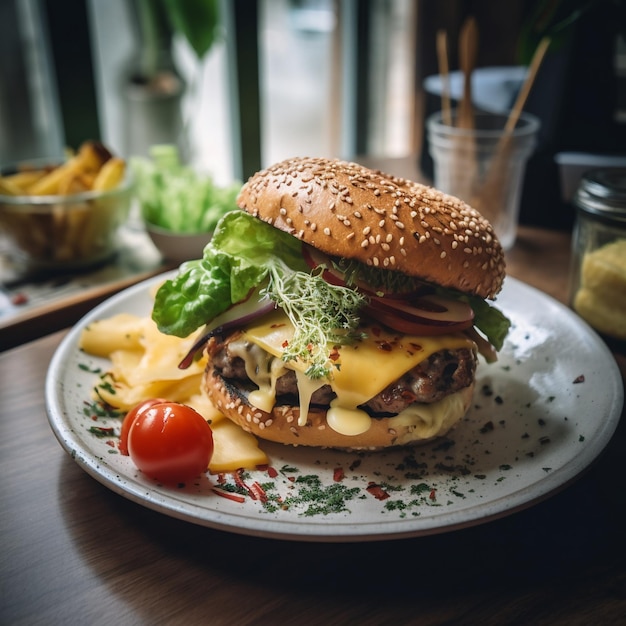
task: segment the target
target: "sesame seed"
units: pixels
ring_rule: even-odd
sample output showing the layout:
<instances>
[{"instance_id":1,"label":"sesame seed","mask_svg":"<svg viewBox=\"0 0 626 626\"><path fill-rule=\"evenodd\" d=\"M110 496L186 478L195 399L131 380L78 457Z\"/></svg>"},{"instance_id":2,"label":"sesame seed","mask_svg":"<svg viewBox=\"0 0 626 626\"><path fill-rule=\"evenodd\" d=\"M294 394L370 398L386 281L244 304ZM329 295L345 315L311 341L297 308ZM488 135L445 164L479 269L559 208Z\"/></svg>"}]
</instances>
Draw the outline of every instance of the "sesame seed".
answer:
<instances>
[{"instance_id":1,"label":"sesame seed","mask_svg":"<svg viewBox=\"0 0 626 626\"><path fill-rule=\"evenodd\" d=\"M331 235L331 231L330 228L326 227L323 232L324 232L325 235L329 236Z\"/></svg>"}]
</instances>

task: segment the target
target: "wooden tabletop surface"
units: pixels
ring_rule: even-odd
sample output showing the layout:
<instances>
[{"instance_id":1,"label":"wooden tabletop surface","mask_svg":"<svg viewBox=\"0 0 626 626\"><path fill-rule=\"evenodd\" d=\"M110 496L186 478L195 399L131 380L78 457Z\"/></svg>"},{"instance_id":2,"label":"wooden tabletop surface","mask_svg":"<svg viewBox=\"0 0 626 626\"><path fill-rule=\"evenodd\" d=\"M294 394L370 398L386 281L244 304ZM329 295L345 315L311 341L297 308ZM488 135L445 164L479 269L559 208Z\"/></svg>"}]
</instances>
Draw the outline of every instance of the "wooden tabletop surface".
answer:
<instances>
[{"instance_id":1,"label":"wooden tabletop surface","mask_svg":"<svg viewBox=\"0 0 626 626\"><path fill-rule=\"evenodd\" d=\"M217 625L342 624L619 624L626 614L626 500L624 454L626 450L626 427L623 422L594 465L563 491L521 512L467 529L410 539L363 543L308 543L256 538L209 529L162 515L117 495L86 474L58 444L48 424L44 402L44 381L50 359L66 331L60 331L0 354L0 499L1 583L0 624L213 624ZM566 303L569 250L569 235L523 228L515 248L508 255L509 273ZM623 375L626 371L626 354L613 347Z\"/></svg>"}]
</instances>

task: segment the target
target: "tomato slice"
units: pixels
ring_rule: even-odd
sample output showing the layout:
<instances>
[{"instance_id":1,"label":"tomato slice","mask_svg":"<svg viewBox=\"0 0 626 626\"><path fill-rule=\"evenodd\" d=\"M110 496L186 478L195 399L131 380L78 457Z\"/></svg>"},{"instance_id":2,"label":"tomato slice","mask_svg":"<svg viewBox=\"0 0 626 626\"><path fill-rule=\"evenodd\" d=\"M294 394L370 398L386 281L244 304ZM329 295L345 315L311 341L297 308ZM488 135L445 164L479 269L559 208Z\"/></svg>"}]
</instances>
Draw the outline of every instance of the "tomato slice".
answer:
<instances>
[{"instance_id":1,"label":"tomato slice","mask_svg":"<svg viewBox=\"0 0 626 626\"><path fill-rule=\"evenodd\" d=\"M209 424L199 413L189 406L175 402L163 402L152 405L136 415L129 428L128 437L128 453L135 464L145 475L166 483L180 483L194 478L207 471L214 447L212 430Z\"/></svg>"},{"instance_id":2,"label":"tomato slice","mask_svg":"<svg viewBox=\"0 0 626 626\"><path fill-rule=\"evenodd\" d=\"M131 426L136 417L149 408L157 404L168 402L168 400L164 398L153 398L144 401L138 404L129 410L124 419L122 424L118 446L118 448L121 454L127 456L129 455L128 448L128 434Z\"/></svg>"},{"instance_id":3,"label":"tomato slice","mask_svg":"<svg viewBox=\"0 0 626 626\"><path fill-rule=\"evenodd\" d=\"M343 287L346 286L344 274L336 269L330 257L324 253L309 245L305 244L303 247L303 257L308 266L312 269L322 266L324 266L322 273L322 278L330 284Z\"/></svg>"}]
</instances>

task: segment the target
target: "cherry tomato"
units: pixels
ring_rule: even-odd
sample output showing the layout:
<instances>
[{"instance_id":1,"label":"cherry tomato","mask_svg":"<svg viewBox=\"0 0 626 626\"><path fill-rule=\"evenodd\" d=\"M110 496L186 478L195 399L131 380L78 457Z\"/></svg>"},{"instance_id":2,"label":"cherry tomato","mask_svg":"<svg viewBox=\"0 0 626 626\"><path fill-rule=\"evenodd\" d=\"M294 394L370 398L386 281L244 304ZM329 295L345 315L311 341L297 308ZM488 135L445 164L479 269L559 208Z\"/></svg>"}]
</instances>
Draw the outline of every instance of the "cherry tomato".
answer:
<instances>
[{"instance_id":1,"label":"cherry tomato","mask_svg":"<svg viewBox=\"0 0 626 626\"><path fill-rule=\"evenodd\" d=\"M128 411L122 424L118 448L121 454L128 456L128 433L132 423L136 417L147 409L156 404L168 402L168 400L163 398L153 398L140 403Z\"/></svg>"},{"instance_id":2,"label":"cherry tomato","mask_svg":"<svg viewBox=\"0 0 626 626\"><path fill-rule=\"evenodd\" d=\"M179 483L193 478L206 471L213 452L213 434L208 422L194 409L181 403L171 402L162 402L149 407L137 415L129 427L128 438L128 449L130 457L138 468L148 476L166 483Z\"/></svg>"}]
</instances>

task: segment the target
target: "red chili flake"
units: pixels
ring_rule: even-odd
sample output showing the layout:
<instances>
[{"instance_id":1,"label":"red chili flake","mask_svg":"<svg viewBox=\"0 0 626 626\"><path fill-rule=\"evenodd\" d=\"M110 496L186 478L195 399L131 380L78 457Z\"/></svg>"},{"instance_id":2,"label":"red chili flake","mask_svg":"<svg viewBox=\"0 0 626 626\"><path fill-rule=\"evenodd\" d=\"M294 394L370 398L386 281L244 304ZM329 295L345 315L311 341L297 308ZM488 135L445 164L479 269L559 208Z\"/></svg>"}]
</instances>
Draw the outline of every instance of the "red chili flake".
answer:
<instances>
[{"instance_id":1,"label":"red chili flake","mask_svg":"<svg viewBox=\"0 0 626 626\"><path fill-rule=\"evenodd\" d=\"M431 489L430 493L429 494L429 499L432 501L436 500L436 489Z\"/></svg>"},{"instance_id":2,"label":"red chili flake","mask_svg":"<svg viewBox=\"0 0 626 626\"><path fill-rule=\"evenodd\" d=\"M381 341L379 342L378 343L378 348L384 351L388 352L392 351L392 346L389 342L385 341Z\"/></svg>"},{"instance_id":3,"label":"red chili flake","mask_svg":"<svg viewBox=\"0 0 626 626\"><path fill-rule=\"evenodd\" d=\"M372 496L379 500L384 500L390 497L388 493L379 485L373 482L370 482L366 489Z\"/></svg>"},{"instance_id":4,"label":"red chili flake","mask_svg":"<svg viewBox=\"0 0 626 626\"><path fill-rule=\"evenodd\" d=\"M17 292L19 293L14 294L11 299L12 304L18 306L26 304L29 300L27 295L21 292Z\"/></svg>"},{"instance_id":5,"label":"red chili flake","mask_svg":"<svg viewBox=\"0 0 626 626\"><path fill-rule=\"evenodd\" d=\"M255 498L255 496L251 489L243 480L241 476L240 471L233 472L233 477L237 486L247 491L251 498Z\"/></svg>"},{"instance_id":6,"label":"red chili flake","mask_svg":"<svg viewBox=\"0 0 626 626\"><path fill-rule=\"evenodd\" d=\"M217 480L218 484L226 484L226 478L224 474L223 473L219 473L217 477Z\"/></svg>"},{"instance_id":7,"label":"red chili flake","mask_svg":"<svg viewBox=\"0 0 626 626\"><path fill-rule=\"evenodd\" d=\"M274 468L270 466L268 468L267 466L267 471L268 475L272 478L276 478L278 475L278 471Z\"/></svg>"},{"instance_id":8,"label":"red chili flake","mask_svg":"<svg viewBox=\"0 0 626 626\"><path fill-rule=\"evenodd\" d=\"M296 478L293 476L288 476L287 479L292 482L295 482Z\"/></svg>"},{"instance_id":9,"label":"red chili flake","mask_svg":"<svg viewBox=\"0 0 626 626\"><path fill-rule=\"evenodd\" d=\"M115 448L116 446L116 442L112 440L108 440L104 443L109 446Z\"/></svg>"},{"instance_id":10,"label":"red chili flake","mask_svg":"<svg viewBox=\"0 0 626 626\"><path fill-rule=\"evenodd\" d=\"M268 497L266 493L260 484L256 481L250 486L250 492L254 494L253 498L262 502L268 502Z\"/></svg>"},{"instance_id":11,"label":"red chili flake","mask_svg":"<svg viewBox=\"0 0 626 626\"><path fill-rule=\"evenodd\" d=\"M338 467L334 469L333 476L333 480L336 482L341 482L345 477L345 475L343 469L344 468Z\"/></svg>"},{"instance_id":12,"label":"red chili flake","mask_svg":"<svg viewBox=\"0 0 626 626\"><path fill-rule=\"evenodd\" d=\"M245 497L241 495L226 491L213 487L212 490L215 494L225 498L240 503L245 503Z\"/></svg>"},{"instance_id":13,"label":"red chili flake","mask_svg":"<svg viewBox=\"0 0 626 626\"><path fill-rule=\"evenodd\" d=\"M282 348L287 348L289 344L289 343L286 339L281 345Z\"/></svg>"},{"instance_id":14,"label":"red chili flake","mask_svg":"<svg viewBox=\"0 0 626 626\"><path fill-rule=\"evenodd\" d=\"M574 378L573 384L577 384L585 382L585 376L581 374L575 380Z\"/></svg>"},{"instance_id":15,"label":"red chili flake","mask_svg":"<svg viewBox=\"0 0 626 626\"><path fill-rule=\"evenodd\" d=\"M307 344L306 348L309 353L312 353L313 349L313 345L314 344L311 343Z\"/></svg>"},{"instance_id":16,"label":"red chili flake","mask_svg":"<svg viewBox=\"0 0 626 626\"><path fill-rule=\"evenodd\" d=\"M334 347L330 353L329 355L329 359L333 361L334 361L338 360L340 356L339 351L337 347Z\"/></svg>"}]
</instances>

